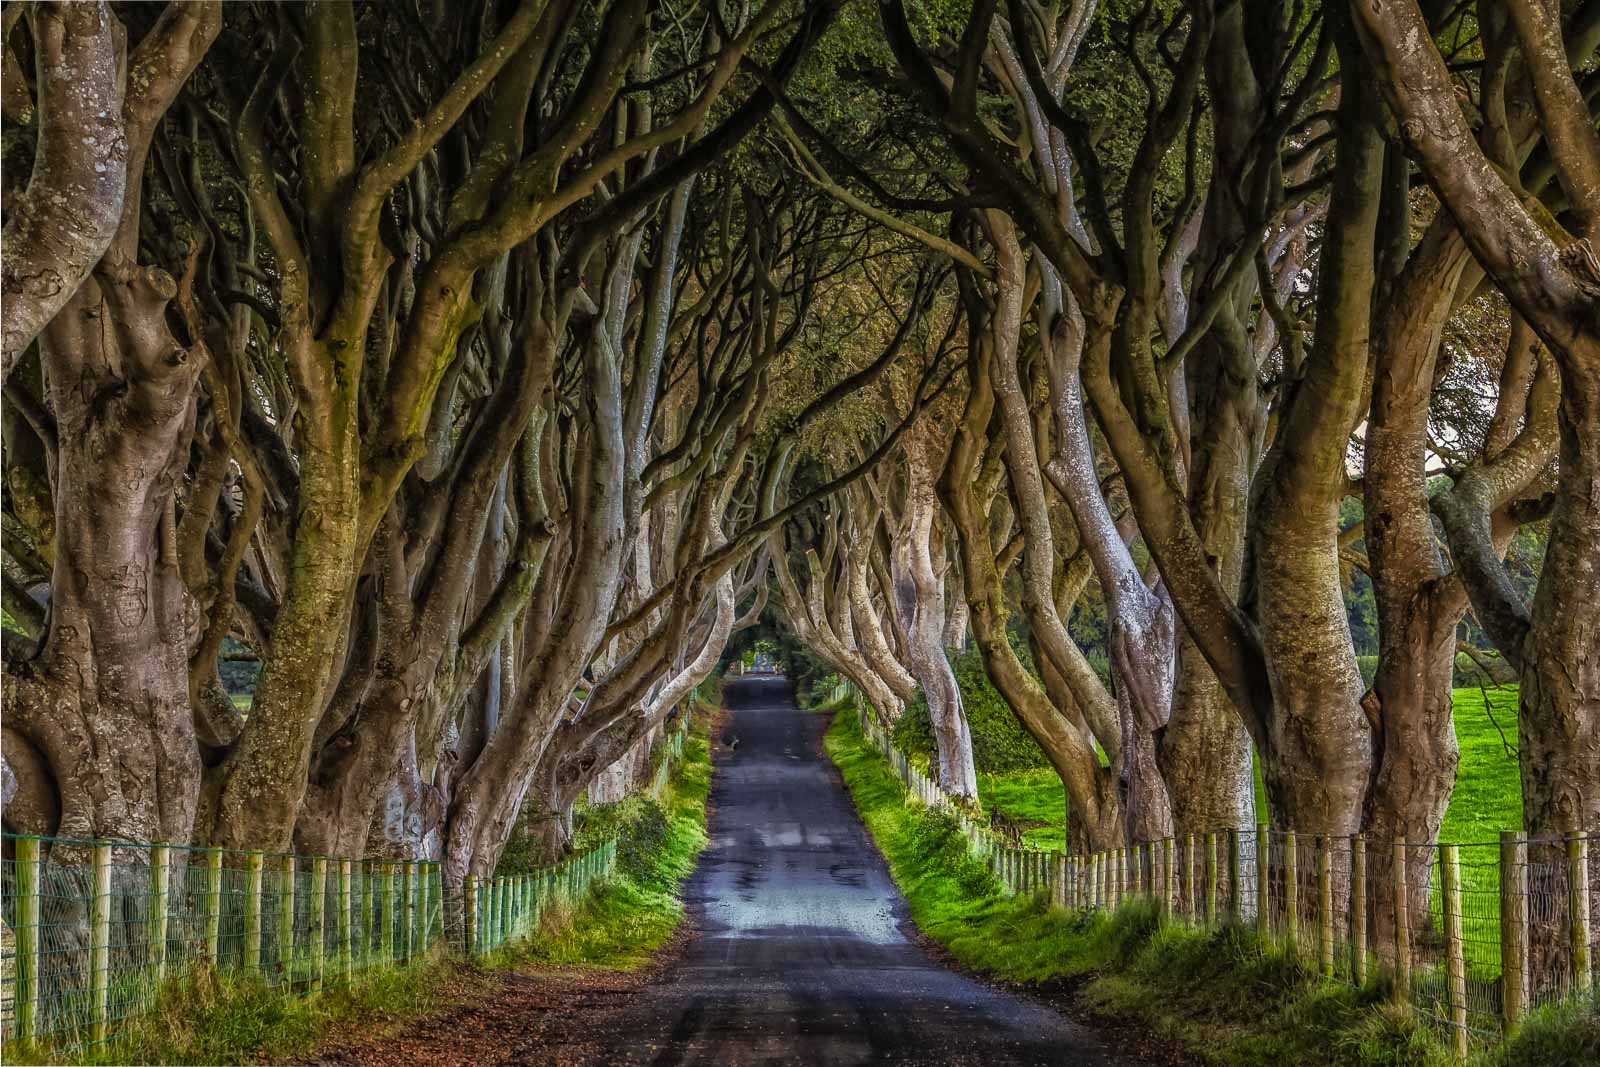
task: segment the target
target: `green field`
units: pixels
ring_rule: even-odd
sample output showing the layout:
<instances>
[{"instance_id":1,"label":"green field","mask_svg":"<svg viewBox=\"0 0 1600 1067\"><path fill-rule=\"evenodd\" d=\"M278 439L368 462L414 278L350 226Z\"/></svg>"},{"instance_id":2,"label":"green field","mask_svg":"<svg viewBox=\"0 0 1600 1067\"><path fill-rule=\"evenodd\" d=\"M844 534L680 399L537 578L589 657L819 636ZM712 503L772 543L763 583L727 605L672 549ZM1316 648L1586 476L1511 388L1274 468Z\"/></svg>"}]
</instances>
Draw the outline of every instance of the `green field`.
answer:
<instances>
[{"instance_id":1,"label":"green field","mask_svg":"<svg viewBox=\"0 0 1600 1067\"><path fill-rule=\"evenodd\" d=\"M1520 777L1515 753L1518 691L1516 685L1486 689L1460 687L1453 692L1453 711L1460 756L1456 784L1440 831L1440 841L1460 844L1464 930L1469 967L1474 977L1490 982L1499 972L1498 836L1501 830L1522 828ZM1030 769L980 776L980 798L986 810L997 809L1027 826L1025 842L1039 848L1063 848L1066 802L1061 783L1051 769ZM1443 920L1438 866L1432 872L1434 925ZM1256 780L1258 822L1264 819L1266 803L1258 766Z\"/></svg>"},{"instance_id":2,"label":"green field","mask_svg":"<svg viewBox=\"0 0 1600 1067\"><path fill-rule=\"evenodd\" d=\"M1015 771L1003 774L979 774L979 798L985 811L998 810L1029 827L1023 834L1025 844L1042 849L1065 849L1066 796L1061 781L1052 768Z\"/></svg>"},{"instance_id":3,"label":"green field","mask_svg":"<svg viewBox=\"0 0 1600 1067\"><path fill-rule=\"evenodd\" d=\"M1515 752L1518 690L1514 685L1487 689L1459 688L1453 691L1453 710L1460 755L1456 784L1440 833L1440 841L1465 844L1495 843L1501 830L1522 828L1520 780ZM1050 825L1029 829L1024 838L1037 847L1061 848L1064 842L1065 796L1059 780L1050 768L1036 768L979 776L980 798L986 810L994 808L1025 824L1045 822ZM1256 777L1258 821L1265 821L1266 800L1258 767Z\"/></svg>"}]
</instances>

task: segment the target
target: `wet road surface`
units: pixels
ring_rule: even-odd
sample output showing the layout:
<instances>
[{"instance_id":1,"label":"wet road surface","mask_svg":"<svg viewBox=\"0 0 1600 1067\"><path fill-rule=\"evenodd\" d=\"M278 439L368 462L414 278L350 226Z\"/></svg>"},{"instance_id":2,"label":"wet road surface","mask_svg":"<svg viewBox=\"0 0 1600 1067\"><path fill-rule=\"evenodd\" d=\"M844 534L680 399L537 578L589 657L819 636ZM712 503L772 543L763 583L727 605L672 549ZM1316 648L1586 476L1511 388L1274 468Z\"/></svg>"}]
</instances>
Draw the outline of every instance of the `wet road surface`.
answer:
<instances>
[{"instance_id":1,"label":"wet road surface","mask_svg":"<svg viewBox=\"0 0 1600 1067\"><path fill-rule=\"evenodd\" d=\"M736 749L720 752L713 782L708 846L684 890L698 930L679 958L598 1026L612 1028L592 1062L659 1065L834 1064L878 1063L1126 1065L1095 1032L1030 999L991 988L937 964L909 933L905 904L828 760L818 752L819 716L796 709L785 680L756 676L728 684L725 734L738 738Z\"/></svg>"}]
</instances>

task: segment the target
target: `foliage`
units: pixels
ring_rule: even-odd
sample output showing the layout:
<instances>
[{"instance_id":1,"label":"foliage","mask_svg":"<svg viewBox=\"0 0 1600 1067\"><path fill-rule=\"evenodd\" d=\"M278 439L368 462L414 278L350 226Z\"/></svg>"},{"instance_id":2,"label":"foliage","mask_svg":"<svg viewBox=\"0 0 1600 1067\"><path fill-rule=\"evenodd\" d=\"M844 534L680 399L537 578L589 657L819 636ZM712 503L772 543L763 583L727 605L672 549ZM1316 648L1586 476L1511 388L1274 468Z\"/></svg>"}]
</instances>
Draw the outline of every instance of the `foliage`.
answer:
<instances>
[{"instance_id":1,"label":"foliage","mask_svg":"<svg viewBox=\"0 0 1600 1067\"><path fill-rule=\"evenodd\" d=\"M973 736L974 762L979 774L996 774L1047 768L1051 765L1036 741L1023 729L1009 705L991 683L984 669L980 653L973 647L956 656L952 663L961 691L965 713ZM925 700L920 695L907 708L895 725L892 737L895 746L913 757L929 758L934 750L934 737Z\"/></svg>"},{"instance_id":2,"label":"foliage","mask_svg":"<svg viewBox=\"0 0 1600 1067\"><path fill-rule=\"evenodd\" d=\"M772 656L782 674L792 682L798 695L806 695L833 675L833 669L800 642L782 621L774 607L768 604L755 625L734 634L724 650L719 665L719 673L724 672L730 664L758 646Z\"/></svg>"}]
</instances>

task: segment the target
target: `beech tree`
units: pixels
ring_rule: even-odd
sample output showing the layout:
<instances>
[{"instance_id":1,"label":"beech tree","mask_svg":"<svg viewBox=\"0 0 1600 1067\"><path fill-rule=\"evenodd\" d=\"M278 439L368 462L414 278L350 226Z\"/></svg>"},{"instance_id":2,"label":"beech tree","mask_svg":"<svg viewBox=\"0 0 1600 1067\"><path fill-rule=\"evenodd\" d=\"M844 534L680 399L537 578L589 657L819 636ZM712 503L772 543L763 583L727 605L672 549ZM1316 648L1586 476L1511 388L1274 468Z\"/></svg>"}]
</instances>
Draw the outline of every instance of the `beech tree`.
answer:
<instances>
[{"instance_id":1,"label":"beech tree","mask_svg":"<svg viewBox=\"0 0 1600 1067\"><path fill-rule=\"evenodd\" d=\"M1557 413L1559 466L1545 567L1557 579L1540 583L1531 611L1511 589L1499 567L1483 508L1470 535L1453 541L1474 606L1501 651L1521 672L1519 736L1526 826L1534 833L1571 831L1594 820L1600 800L1600 746L1592 740L1599 725L1600 631L1581 607L1597 592L1595 559L1600 558L1600 511L1590 491L1600 450L1596 413L1600 408L1600 264L1590 242L1593 222L1600 209L1600 136L1573 75L1561 25L1549 5L1518 0L1507 5L1539 120L1575 234L1539 206L1528 190L1509 184L1471 133L1421 13L1413 2L1371 8L1356 5L1364 42L1408 146L1476 259L1547 347L1562 375ZM1593 4L1574 16L1575 41L1594 25Z\"/></svg>"},{"instance_id":2,"label":"beech tree","mask_svg":"<svg viewBox=\"0 0 1600 1067\"><path fill-rule=\"evenodd\" d=\"M16 336L7 292L6 360L37 331L37 371L6 387L11 411L25 413L28 458L44 466L29 479L36 488L49 484L50 511L32 516L50 536L37 555L50 565L49 600L36 645L9 660L4 709L9 742L23 753L16 763L28 765L35 750L54 784L53 812L21 812L19 825L76 839L187 840L193 830L200 768L187 701L186 634L191 617L176 559L177 522L173 489L184 470L204 349L192 319L176 334L168 315L187 306L199 249L159 248L168 265L184 264L178 282L162 267L141 260L144 169L158 125L220 28L218 4L170 5L140 38L127 61L132 90L96 96L101 59L120 67L124 57L64 53L121 37L121 29L104 3L38 11L32 25L40 67L34 175L26 199L6 221L8 238L16 221L19 249L7 249L7 275L18 259L54 276L66 295L28 308L35 291L18 292ZM86 148L116 190L52 186L70 157ZM109 240L92 250L91 227L71 239L63 230L60 210L88 219L103 210L116 222ZM114 121L83 107L119 110ZM106 155L95 144L103 136L116 142ZM29 313L40 316L36 327L23 327Z\"/></svg>"},{"instance_id":3,"label":"beech tree","mask_svg":"<svg viewBox=\"0 0 1600 1067\"><path fill-rule=\"evenodd\" d=\"M669 723L740 632L774 617L891 722L925 702L942 790L977 809L973 739L951 657L967 644L1065 785L1070 843L1099 848L1253 824L1432 843L1454 784L1451 682L1464 619L1472 618L1516 673L1526 829L1545 836L1592 826L1600 812L1600 636L1586 607L1597 595L1600 271L1592 245L1600 177L1594 69L1600 4L1162 0L849 7L827 0L724 4L633 0L117 5L98 1L5 8L4 525L5 825L34 833L443 860L447 884L493 873L513 837L542 862L569 849L579 806L625 796ZM1361 680L1346 593L1355 568L1370 576L1380 653L1374 682ZM1528 523L1549 523L1544 568L1530 602L1507 573L1507 547ZM248 714L233 705L221 673L242 658L261 666ZM1373 852L1371 915L1386 923L1387 853ZM1252 753L1260 758L1269 810L1254 811Z\"/></svg>"}]
</instances>

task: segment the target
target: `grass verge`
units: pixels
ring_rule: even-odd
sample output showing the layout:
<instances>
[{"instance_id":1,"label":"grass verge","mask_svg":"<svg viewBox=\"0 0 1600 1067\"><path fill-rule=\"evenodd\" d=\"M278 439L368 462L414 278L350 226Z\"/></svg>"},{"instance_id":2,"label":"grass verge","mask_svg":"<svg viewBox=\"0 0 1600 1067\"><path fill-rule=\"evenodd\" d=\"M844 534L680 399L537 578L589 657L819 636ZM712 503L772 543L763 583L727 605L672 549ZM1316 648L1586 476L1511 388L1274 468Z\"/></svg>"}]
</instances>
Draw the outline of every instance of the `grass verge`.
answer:
<instances>
[{"instance_id":1,"label":"grass verge","mask_svg":"<svg viewBox=\"0 0 1600 1067\"><path fill-rule=\"evenodd\" d=\"M579 921L549 924L526 944L509 946L507 964L578 964L628 970L643 965L667 942L684 916L679 891L706 842L706 807L710 785L709 735L712 709L700 708L685 744L684 757L659 802L638 796L611 806L597 822L593 812L585 833L619 833L617 872L593 892Z\"/></svg>"},{"instance_id":2,"label":"grass verge","mask_svg":"<svg viewBox=\"0 0 1600 1067\"><path fill-rule=\"evenodd\" d=\"M443 957L360 976L348 986L334 986L314 996L293 996L251 980L215 975L204 969L172 979L153 1013L132 1021L115 1039L62 1054L7 1045L4 1062L69 1062L87 1064L225 1064L298 1060L308 1055L337 1029L386 1031L493 991L496 971L562 964L624 969L642 966L670 937L684 914L677 893L705 842L705 818L710 779L709 744L711 709L702 707L685 745L684 758L659 801L635 797L607 811L605 828L619 833L618 867L614 877L597 887L580 907L562 914L550 912L535 938L505 947L476 965Z\"/></svg>"},{"instance_id":3,"label":"grass verge","mask_svg":"<svg viewBox=\"0 0 1600 1067\"><path fill-rule=\"evenodd\" d=\"M842 775L863 820L882 851L920 929L945 947L961 965L1002 980L1052 987L1074 978L1080 1000L1098 1013L1137 1021L1215 1063L1280 1067L1285 1063L1332 1064L1353 1067L1432 1067L1452 1062L1432 1031L1411 1013L1393 1009L1381 988L1356 989L1324 982L1304 960L1281 948L1262 944L1248 928L1200 930L1162 922L1148 906L1129 906L1111 916L1065 912L1032 897L1004 897L985 868L970 856L953 818L906 802L903 788L861 733L853 711L835 714L824 744ZM1475 1054L1482 1067L1570 1067L1593 1062L1600 1043L1600 1014L1592 1005L1552 1010L1530 1022L1517 1041Z\"/></svg>"}]
</instances>

